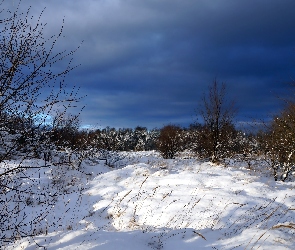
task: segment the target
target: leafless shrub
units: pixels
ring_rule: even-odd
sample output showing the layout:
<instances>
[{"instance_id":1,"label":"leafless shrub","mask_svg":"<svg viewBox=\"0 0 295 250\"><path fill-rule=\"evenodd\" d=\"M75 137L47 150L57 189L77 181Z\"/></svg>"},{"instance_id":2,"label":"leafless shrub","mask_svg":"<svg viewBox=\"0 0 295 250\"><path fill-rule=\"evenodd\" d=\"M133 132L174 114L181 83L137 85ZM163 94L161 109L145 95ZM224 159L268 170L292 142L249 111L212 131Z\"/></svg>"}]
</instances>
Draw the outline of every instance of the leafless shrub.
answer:
<instances>
[{"instance_id":1,"label":"leafless shrub","mask_svg":"<svg viewBox=\"0 0 295 250\"><path fill-rule=\"evenodd\" d=\"M48 152L55 147L50 140L52 130L45 125L48 119L58 110L64 114L72 107L72 103L78 100L77 95L78 91L75 87L67 93L64 77L76 67L72 65L72 57L76 50L55 52L57 42L62 38L63 26L57 34L47 39L44 35L45 24L41 22L43 11L37 19L30 15L30 7L25 13L21 12L21 2L20 0L15 11L4 9L0 11L8 17L0 21L0 142L0 164L5 165L5 160L13 158L17 160L17 164L12 164L5 168L1 169L0 178L0 188L7 191L0 194L0 199L6 202L0 204L0 226L2 233L0 240L0 244L5 241L10 241L27 236L23 214L23 207L33 204L28 195L33 190L24 190L22 184L26 177L25 170L30 168L38 170L43 167L48 167ZM33 221L41 222L51 208L53 198L43 194L41 190L34 194L39 197L37 202L43 202L47 212L37 214ZM26 159L42 155L46 158L44 166L33 167L23 164ZM62 61L69 61L64 68L58 64Z\"/></svg>"},{"instance_id":2,"label":"leafless shrub","mask_svg":"<svg viewBox=\"0 0 295 250\"><path fill-rule=\"evenodd\" d=\"M275 116L265 132L260 134L260 141L261 147L272 170L275 181L280 180L284 181L288 179L295 170L295 147L294 143L295 135L295 103L289 103L283 111L279 115Z\"/></svg>"},{"instance_id":3,"label":"leafless shrub","mask_svg":"<svg viewBox=\"0 0 295 250\"><path fill-rule=\"evenodd\" d=\"M179 126L173 125L166 125L168 126L164 126L160 131L160 134L158 140L158 149L163 157L166 159L170 159L174 158L176 153L182 150L183 141L182 138L182 130Z\"/></svg>"}]
</instances>

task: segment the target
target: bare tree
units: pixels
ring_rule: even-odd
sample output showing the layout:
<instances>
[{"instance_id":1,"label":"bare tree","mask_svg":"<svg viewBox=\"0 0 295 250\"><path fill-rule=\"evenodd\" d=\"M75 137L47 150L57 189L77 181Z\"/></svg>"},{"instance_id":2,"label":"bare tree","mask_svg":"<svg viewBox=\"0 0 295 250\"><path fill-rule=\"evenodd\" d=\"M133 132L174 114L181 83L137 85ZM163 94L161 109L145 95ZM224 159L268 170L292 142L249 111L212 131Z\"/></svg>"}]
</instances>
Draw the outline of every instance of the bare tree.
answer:
<instances>
[{"instance_id":1,"label":"bare tree","mask_svg":"<svg viewBox=\"0 0 295 250\"><path fill-rule=\"evenodd\" d=\"M26 223L23 218L23 209L28 203L25 197L28 193L35 196L39 195L22 189L22 184L25 177L25 170L30 167L23 164L24 159L35 157L35 153L40 153L50 146L50 130L42 128L49 117L54 115L54 111L63 109L62 113L72 107L72 103L78 101L79 97L77 97L78 90L74 88L67 93L64 78L76 66L72 66L72 57L75 51L68 51L54 52L57 42L62 38L63 26L56 35L46 38L43 33L46 25L41 22L43 10L37 19L30 14L30 8L22 14L20 1L15 11L2 9L1 13L7 16L0 23L0 150L0 162L1 166L0 179L1 200L0 209L0 224L1 232L0 245L6 241L11 241L26 236ZM52 203L49 196L44 202L44 207L49 208L42 214L37 214L33 220L41 221L49 211ZM6 164L6 160L12 158L16 159L19 164ZM69 61L64 68L60 65L60 61Z\"/></svg>"},{"instance_id":2,"label":"bare tree","mask_svg":"<svg viewBox=\"0 0 295 250\"><path fill-rule=\"evenodd\" d=\"M64 114L66 110L70 108L79 98L77 97L78 89L73 88L67 94L65 90L67 87L63 78L76 67L72 65L72 57L76 50L72 51L62 51L58 53L53 52L58 41L62 37L63 25L58 34L46 39L43 33L46 25L41 22L43 10L37 20L30 16L30 7L24 14L20 10L20 1L17 9L11 13L9 18L5 19L0 25L0 98L1 124L2 134L11 133L11 121L20 120L23 125L21 128L14 132L16 139L7 143L2 139L2 149L6 148L5 153L0 156L0 162L12 153L10 149L11 143L17 143L19 137L28 138L28 129L32 132L38 130L52 114L54 110L61 109L60 114ZM69 61L65 68L57 67L61 61ZM39 139L36 133L29 140Z\"/></svg>"},{"instance_id":3,"label":"bare tree","mask_svg":"<svg viewBox=\"0 0 295 250\"><path fill-rule=\"evenodd\" d=\"M212 161L215 162L219 160L228 150L229 137L233 136L234 132L233 119L235 115L236 111L234 103L227 100L226 91L226 87L225 83L218 84L217 80L215 79L212 84L209 88L208 94L203 96L202 102L202 106L199 110L204 123L204 127L202 133L202 139L204 148L211 158Z\"/></svg>"}]
</instances>

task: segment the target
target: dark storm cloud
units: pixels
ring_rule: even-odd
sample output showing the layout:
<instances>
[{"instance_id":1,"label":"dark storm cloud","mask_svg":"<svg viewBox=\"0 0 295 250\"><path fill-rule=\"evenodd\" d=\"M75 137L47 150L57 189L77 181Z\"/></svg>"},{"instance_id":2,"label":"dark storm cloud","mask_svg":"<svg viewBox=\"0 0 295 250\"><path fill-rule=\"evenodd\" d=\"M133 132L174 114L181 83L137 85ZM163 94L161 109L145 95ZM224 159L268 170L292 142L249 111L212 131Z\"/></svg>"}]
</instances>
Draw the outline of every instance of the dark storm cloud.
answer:
<instances>
[{"instance_id":1,"label":"dark storm cloud","mask_svg":"<svg viewBox=\"0 0 295 250\"><path fill-rule=\"evenodd\" d=\"M294 14L295 2L290 0L278 1L274 0L240 1L151 0L147 1L138 0L56 1L30 1L22 2L23 8L32 4L32 12L37 14L46 6L43 18L48 24L46 31L49 35L58 31L65 17L64 33L65 37L57 45L59 49L75 49L83 39L83 44L76 54L74 62L82 65L68 76L68 82L81 86L81 95L88 94L83 102L88 104L82 114L83 124L93 124L123 127L140 125L152 127L170 123L187 124L194 121L194 111L200 103L200 98L214 78L227 82L229 95L235 99L240 110L239 119L246 120L252 117L262 117L270 113L280 105L276 98L277 93L286 91L285 83L295 76L295 18ZM13 5L13 1L6 1L6 4Z\"/></svg>"}]
</instances>

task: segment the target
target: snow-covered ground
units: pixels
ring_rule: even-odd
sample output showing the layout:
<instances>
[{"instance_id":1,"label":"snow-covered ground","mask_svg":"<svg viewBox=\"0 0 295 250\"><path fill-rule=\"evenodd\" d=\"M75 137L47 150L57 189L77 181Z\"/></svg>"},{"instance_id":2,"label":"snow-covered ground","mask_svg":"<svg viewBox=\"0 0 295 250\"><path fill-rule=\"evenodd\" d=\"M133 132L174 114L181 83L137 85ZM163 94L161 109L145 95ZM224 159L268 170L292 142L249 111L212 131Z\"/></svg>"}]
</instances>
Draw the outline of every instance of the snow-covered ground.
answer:
<instances>
[{"instance_id":1,"label":"snow-covered ground","mask_svg":"<svg viewBox=\"0 0 295 250\"><path fill-rule=\"evenodd\" d=\"M271 176L266 176L258 171L250 171L240 165L232 164L229 168L193 159L185 159L163 160L156 152L138 152L136 153L126 153L120 168L110 168L100 161L94 159L83 162L79 170L63 166L48 168L26 170L26 178L22 186L31 187L41 193L47 192L44 199L54 196L55 204L51 206L40 201L40 195L32 198L23 211L28 221L26 231L39 232L39 236L24 238L13 244L3 246L4 249L35 249L41 246L50 249L137 249L236 249L295 249L295 199L294 182L275 182ZM41 209L47 215L35 225L29 224L30 216L40 213ZM23 163L34 165L43 164L41 160L33 160ZM15 163L6 161L6 165Z\"/></svg>"}]
</instances>

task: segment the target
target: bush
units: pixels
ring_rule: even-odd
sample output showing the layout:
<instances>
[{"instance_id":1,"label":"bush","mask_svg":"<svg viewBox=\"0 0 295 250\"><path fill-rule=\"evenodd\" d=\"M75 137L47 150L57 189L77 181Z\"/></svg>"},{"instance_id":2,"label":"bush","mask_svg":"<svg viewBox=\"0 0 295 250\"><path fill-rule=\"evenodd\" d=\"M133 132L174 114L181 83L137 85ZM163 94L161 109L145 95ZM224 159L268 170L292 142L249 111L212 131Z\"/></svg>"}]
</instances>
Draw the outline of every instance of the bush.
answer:
<instances>
[{"instance_id":1,"label":"bush","mask_svg":"<svg viewBox=\"0 0 295 250\"><path fill-rule=\"evenodd\" d=\"M160 134L158 139L157 148L160 152L164 159L172 159L174 158L176 153L182 150L183 141L182 140L182 130L179 126L173 125L168 125L166 126L165 126L160 130Z\"/></svg>"},{"instance_id":2,"label":"bush","mask_svg":"<svg viewBox=\"0 0 295 250\"><path fill-rule=\"evenodd\" d=\"M280 180L285 181L295 169L295 107L295 103L290 103L280 114L273 119L271 123L268 131L261 135L260 142L268 161L270 161L270 165L273 171L273 175L275 180Z\"/></svg>"}]
</instances>

